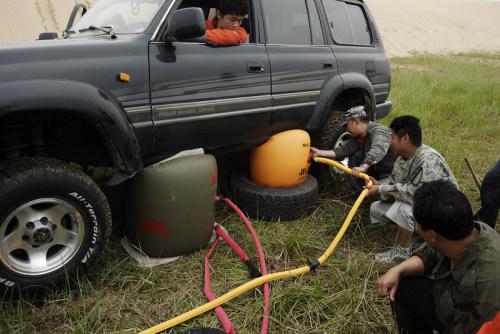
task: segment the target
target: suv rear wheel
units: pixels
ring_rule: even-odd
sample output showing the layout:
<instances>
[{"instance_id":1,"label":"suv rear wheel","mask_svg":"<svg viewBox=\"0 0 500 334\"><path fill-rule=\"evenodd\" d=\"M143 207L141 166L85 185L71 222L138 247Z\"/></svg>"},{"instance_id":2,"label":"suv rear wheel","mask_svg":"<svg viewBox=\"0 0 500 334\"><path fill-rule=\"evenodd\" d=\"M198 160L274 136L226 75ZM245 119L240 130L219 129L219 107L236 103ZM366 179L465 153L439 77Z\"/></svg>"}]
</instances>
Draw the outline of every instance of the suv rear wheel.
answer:
<instances>
[{"instance_id":1,"label":"suv rear wheel","mask_svg":"<svg viewBox=\"0 0 500 334\"><path fill-rule=\"evenodd\" d=\"M326 121L324 126L318 138L317 143L318 148L323 149L331 149L336 148L343 145L347 141L352 137L346 130L342 119L343 111L333 111L329 116ZM335 176L340 173L342 174L344 173L335 168L329 166L325 166L325 170L327 168L332 176ZM348 165L348 158L347 158L340 162L346 166ZM322 179L322 172L320 172L320 176Z\"/></svg>"},{"instance_id":2,"label":"suv rear wheel","mask_svg":"<svg viewBox=\"0 0 500 334\"><path fill-rule=\"evenodd\" d=\"M109 205L105 196L93 180L79 170L58 160L46 158L23 158L5 162L0 165L0 236L0 284L9 287L28 288L57 286L65 281L66 275L70 278L77 277L76 271L85 271L95 263L109 238L111 227L111 215Z\"/></svg>"}]
</instances>

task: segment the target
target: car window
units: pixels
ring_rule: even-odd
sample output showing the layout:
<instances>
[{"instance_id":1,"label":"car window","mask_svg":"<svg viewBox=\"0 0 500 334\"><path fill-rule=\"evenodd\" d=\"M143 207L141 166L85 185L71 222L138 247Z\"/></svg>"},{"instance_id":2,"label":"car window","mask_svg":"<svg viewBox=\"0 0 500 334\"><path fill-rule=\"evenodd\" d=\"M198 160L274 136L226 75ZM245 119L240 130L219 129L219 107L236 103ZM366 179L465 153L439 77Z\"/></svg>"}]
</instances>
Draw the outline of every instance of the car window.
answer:
<instances>
[{"instance_id":1,"label":"car window","mask_svg":"<svg viewBox=\"0 0 500 334\"><path fill-rule=\"evenodd\" d=\"M161 6L164 0L145 0L141 1L117 0L102 0L97 2L89 10L72 29L77 32L90 26L94 26L98 27L109 26L113 28L116 33L142 33L150 23L152 19Z\"/></svg>"},{"instance_id":2,"label":"car window","mask_svg":"<svg viewBox=\"0 0 500 334\"><path fill-rule=\"evenodd\" d=\"M263 3L266 26L267 38L267 42L271 44L309 45L311 45L311 32L307 9L305 0L288 0L284 1L266 0Z\"/></svg>"},{"instance_id":3,"label":"car window","mask_svg":"<svg viewBox=\"0 0 500 334\"><path fill-rule=\"evenodd\" d=\"M217 8L211 6L217 5L217 1L195 0L183 0L177 9L192 7L196 7L200 8L204 13L206 20L213 20L216 16L216 12ZM244 18L240 26L247 31L248 35L248 43L255 43L255 37L253 15L253 8L250 0L248 3L248 8L249 12Z\"/></svg>"},{"instance_id":4,"label":"car window","mask_svg":"<svg viewBox=\"0 0 500 334\"><path fill-rule=\"evenodd\" d=\"M314 0L307 0L307 7L309 15L310 21L311 36L313 44L316 45L324 45L325 43L323 34L319 17L317 9Z\"/></svg>"},{"instance_id":5,"label":"car window","mask_svg":"<svg viewBox=\"0 0 500 334\"><path fill-rule=\"evenodd\" d=\"M354 40L354 44L363 45L368 45L372 43L370 31L368 23L362 8L361 6L346 3L346 7L351 20L351 26L353 33Z\"/></svg>"},{"instance_id":6,"label":"car window","mask_svg":"<svg viewBox=\"0 0 500 334\"><path fill-rule=\"evenodd\" d=\"M328 19L328 23L333 39L337 44L360 45L372 45L372 38L368 22L366 16L362 7L358 5L335 0L323 0L323 5Z\"/></svg>"}]
</instances>

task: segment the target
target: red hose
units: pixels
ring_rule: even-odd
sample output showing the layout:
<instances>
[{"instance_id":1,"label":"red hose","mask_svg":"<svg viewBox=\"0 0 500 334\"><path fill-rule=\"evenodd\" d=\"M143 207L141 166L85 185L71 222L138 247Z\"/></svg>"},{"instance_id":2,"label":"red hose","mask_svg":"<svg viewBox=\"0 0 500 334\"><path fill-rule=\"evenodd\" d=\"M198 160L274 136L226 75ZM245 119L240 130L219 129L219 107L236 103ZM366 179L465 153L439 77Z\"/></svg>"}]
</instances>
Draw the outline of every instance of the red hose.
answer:
<instances>
[{"instance_id":1,"label":"red hose","mask_svg":"<svg viewBox=\"0 0 500 334\"><path fill-rule=\"evenodd\" d=\"M251 235L253 239L258 253L258 258L261 272L262 276L267 274L267 268L264 255L263 249L257 234L250 221L245 215L230 199L224 198L225 203L231 207L240 217L244 222L247 229ZM261 334L267 334L268 330L269 322L270 293L270 287L267 281L263 286L264 303L263 308L263 317L261 329ZM217 196L216 201L221 200Z\"/></svg>"},{"instance_id":2,"label":"red hose","mask_svg":"<svg viewBox=\"0 0 500 334\"><path fill-rule=\"evenodd\" d=\"M243 249L217 224L214 229L218 237L205 257L204 270L205 268L205 275L204 292L208 300L211 301L216 298L215 294L211 291L210 267L209 260L216 248L221 237L233 250L245 264L249 265L252 271L257 270L250 263L250 259ZM251 235L258 253L258 257L261 275L267 275L267 269L263 249L259 239L255 230L248 219L243 213L231 200L224 198L224 202L232 208L240 217L244 222L247 229ZM267 334L269 325L269 316L270 290L269 283L264 283L263 288L264 301L263 310L263 317L261 329L261 334ZM235 332L234 328L229 318L223 309L219 306L214 310L226 333L230 334L234 334ZM219 202L221 198L217 196L215 201Z\"/></svg>"},{"instance_id":3,"label":"red hose","mask_svg":"<svg viewBox=\"0 0 500 334\"><path fill-rule=\"evenodd\" d=\"M211 301L217 298L211 289L210 267L209 263L209 259L212 255L216 248L221 238L217 237L211 248L205 257L204 266L205 271L204 276L205 281L204 284L204 291L205 295L209 301ZM234 327L228 316L220 305L214 309L215 313L227 334L235 334ZM218 225L215 226L218 227Z\"/></svg>"},{"instance_id":4,"label":"red hose","mask_svg":"<svg viewBox=\"0 0 500 334\"><path fill-rule=\"evenodd\" d=\"M214 229L218 236L222 238L240 258L245 263L250 260L249 259L248 255L246 254L244 250L240 247L236 243L220 226L221 225L215 225Z\"/></svg>"}]
</instances>

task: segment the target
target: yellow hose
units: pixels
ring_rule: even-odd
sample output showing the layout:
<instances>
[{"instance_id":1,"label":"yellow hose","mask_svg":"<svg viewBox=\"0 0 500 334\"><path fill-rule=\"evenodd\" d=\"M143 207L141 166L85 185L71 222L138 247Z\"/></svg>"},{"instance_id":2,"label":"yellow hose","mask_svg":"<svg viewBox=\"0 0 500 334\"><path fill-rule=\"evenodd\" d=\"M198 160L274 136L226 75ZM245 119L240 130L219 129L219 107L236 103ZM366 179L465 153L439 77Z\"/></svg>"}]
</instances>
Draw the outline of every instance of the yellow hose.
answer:
<instances>
[{"instance_id":1,"label":"yellow hose","mask_svg":"<svg viewBox=\"0 0 500 334\"><path fill-rule=\"evenodd\" d=\"M139 334L150 334L159 332L173 327L211 310L241 295L246 292L263 284L269 282L296 276L302 275L312 270L308 265L291 270L269 274L252 280L228 292L214 300L198 307L178 316L141 332ZM340 241L343 237L353 218L358 209L368 192L365 188L355 202L344 222L341 228L328 248L317 261L321 264L325 262L327 258L331 255ZM352 170L337 162L329 159L315 157L313 161L326 164L336 167L348 174L352 174ZM367 186L372 184L368 176L364 173L360 173L359 178L364 179Z\"/></svg>"}]
</instances>

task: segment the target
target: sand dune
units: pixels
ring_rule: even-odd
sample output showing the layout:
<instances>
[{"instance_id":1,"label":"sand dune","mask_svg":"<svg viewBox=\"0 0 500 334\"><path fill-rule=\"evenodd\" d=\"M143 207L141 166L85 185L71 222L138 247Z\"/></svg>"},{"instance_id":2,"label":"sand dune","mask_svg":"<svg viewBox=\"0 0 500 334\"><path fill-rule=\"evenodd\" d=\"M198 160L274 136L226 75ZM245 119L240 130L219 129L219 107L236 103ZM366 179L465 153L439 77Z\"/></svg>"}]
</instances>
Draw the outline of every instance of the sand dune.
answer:
<instances>
[{"instance_id":1,"label":"sand dune","mask_svg":"<svg viewBox=\"0 0 500 334\"><path fill-rule=\"evenodd\" d=\"M500 51L500 0L366 0L372 12L381 33L387 51L390 56L407 55L413 51L421 52L438 53L470 51ZM65 27L72 8L78 0L0 0L0 44L33 40L43 31L56 31L60 33ZM92 0L85 0L85 4L91 4Z\"/></svg>"},{"instance_id":2,"label":"sand dune","mask_svg":"<svg viewBox=\"0 0 500 334\"><path fill-rule=\"evenodd\" d=\"M40 32L49 31L57 32L60 34L65 27L73 7L78 2L75 0L0 0L0 43L8 43L29 41L37 38ZM83 2L90 4L90 1Z\"/></svg>"},{"instance_id":3,"label":"sand dune","mask_svg":"<svg viewBox=\"0 0 500 334\"><path fill-rule=\"evenodd\" d=\"M382 36L387 51L391 56L406 55L412 51L436 53L471 51L500 51L500 0L495 0L366 0L375 19Z\"/></svg>"}]
</instances>

